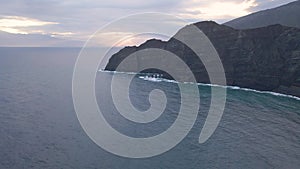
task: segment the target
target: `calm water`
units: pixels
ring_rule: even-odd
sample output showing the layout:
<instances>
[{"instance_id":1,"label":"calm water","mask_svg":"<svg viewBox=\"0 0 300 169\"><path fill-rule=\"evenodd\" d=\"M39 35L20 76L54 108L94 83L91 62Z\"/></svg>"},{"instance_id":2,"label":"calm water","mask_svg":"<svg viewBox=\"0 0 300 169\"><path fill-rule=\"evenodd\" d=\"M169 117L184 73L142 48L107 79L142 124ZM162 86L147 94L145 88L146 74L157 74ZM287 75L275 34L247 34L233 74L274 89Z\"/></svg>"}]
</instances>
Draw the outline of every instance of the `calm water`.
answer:
<instances>
[{"instance_id":1,"label":"calm water","mask_svg":"<svg viewBox=\"0 0 300 169\"><path fill-rule=\"evenodd\" d=\"M129 159L116 156L104 151L89 139L82 129L76 117L72 101L72 75L74 66L79 49L29 48L0 48L0 168L6 169L23 168L65 168L136 169L147 168L151 169L164 168L177 169L216 168L300 168L300 101L293 99L248 91L228 89L228 96L225 111L220 124L211 138L203 144L198 144L198 138L209 108L210 98L210 86L198 86L201 93L201 106L196 124L186 138L177 146L171 150L159 156L146 159ZM141 125L130 122L119 115L112 103L109 93L110 80L113 74L108 72L104 73L99 72L96 81L96 92L99 105L103 111L106 119L116 130L133 137L145 137L155 135L167 129L176 118L176 113L180 106L178 88L177 84L166 82L151 82L136 77L130 87L130 98L138 110L145 110L149 107L148 94L153 89L162 89L168 97L167 108L162 116L152 123ZM132 76L127 74L119 74L116 76Z\"/></svg>"}]
</instances>

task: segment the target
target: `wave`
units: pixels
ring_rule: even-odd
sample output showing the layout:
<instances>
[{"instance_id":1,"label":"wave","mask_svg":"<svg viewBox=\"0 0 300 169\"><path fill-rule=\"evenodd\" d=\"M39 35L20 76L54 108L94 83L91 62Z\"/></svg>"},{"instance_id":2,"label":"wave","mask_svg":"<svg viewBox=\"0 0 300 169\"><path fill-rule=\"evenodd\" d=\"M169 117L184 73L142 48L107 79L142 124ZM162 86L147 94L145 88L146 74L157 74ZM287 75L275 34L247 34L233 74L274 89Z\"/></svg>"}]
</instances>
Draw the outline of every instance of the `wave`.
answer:
<instances>
[{"instance_id":1,"label":"wave","mask_svg":"<svg viewBox=\"0 0 300 169\"><path fill-rule=\"evenodd\" d=\"M148 81L156 82L160 82L163 80L161 78L151 77L145 76L141 76L138 78Z\"/></svg>"},{"instance_id":2,"label":"wave","mask_svg":"<svg viewBox=\"0 0 300 169\"><path fill-rule=\"evenodd\" d=\"M219 87L234 90L240 90L245 91L258 93L263 94L267 94L280 97L284 97L293 99L298 100L300 101L300 97L295 96L291 95L285 94L269 91L263 91L247 88L245 88L237 86L226 86L214 84L201 83L187 82L179 82L175 80L166 79L161 77L149 77L148 75L152 73L145 73L127 72L113 71L103 70L99 70L99 72L105 72L110 73L136 75L140 75L139 78L145 80L145 81L158 82L164 82L173 83L180 84L178 83L187 84L195 84L201 86L215 87Z\"/></svg>"}]
</instances>

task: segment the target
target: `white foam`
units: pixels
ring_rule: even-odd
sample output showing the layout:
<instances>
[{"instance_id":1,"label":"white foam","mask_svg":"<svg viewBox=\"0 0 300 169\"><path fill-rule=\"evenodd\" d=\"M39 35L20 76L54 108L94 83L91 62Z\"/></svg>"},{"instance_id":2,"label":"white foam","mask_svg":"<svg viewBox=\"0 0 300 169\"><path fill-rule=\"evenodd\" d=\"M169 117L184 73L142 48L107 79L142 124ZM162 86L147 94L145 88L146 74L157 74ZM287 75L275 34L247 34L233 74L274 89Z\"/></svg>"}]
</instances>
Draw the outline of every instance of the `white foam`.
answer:
<instances>
[{"instance_id":1,"label":"white foam","mask_svg":"<svg viewBox=\"0 0 300 169\"><path fill-rule=\"evenodd\" d=\"M97 71L100 72L104 72L118 74L125 74L136 75L141 73L132 72L128 72L114 71L100 69L100 70Z\"/></svg>"},{"instance_id":2,"label":"white foam","mask_svg":"<svg viewBox=\"0 0 300 169\"><path fill-rule=\"evenodd\" d=\"M151 77L145 76L141 76L138 78L148 81L156 82L160 82L163 80L160 78Z\"/></svg>"},{"instance_id":3,"label":"white foam","mask_svg":"<svg viewBox=\"0 0 300 169\"><path fill-rule=\"evenodd\" d=\"M202 86L216 87L220 87L233 90L239 90L253 92L263 94L269 94L275 96L284 97L293 99L298 100L300 101L300 97L296 97L296 96L279 93L268 91L261 91L253 89L248 88L244 88L236 86L226 86L214 84L199 83L187 82L178 82L178 81L161 78L150 77L146 76L142 76L138 77L140 78L147 81L158 82L162 82L174 83L179 84L177 83L190 84L196 84ZM101 72L108 72L124 74L128 74L135 75L140 74L142 73L130 72L119 72L115 71L99 70Z\"/></svg>"}]
</instances>

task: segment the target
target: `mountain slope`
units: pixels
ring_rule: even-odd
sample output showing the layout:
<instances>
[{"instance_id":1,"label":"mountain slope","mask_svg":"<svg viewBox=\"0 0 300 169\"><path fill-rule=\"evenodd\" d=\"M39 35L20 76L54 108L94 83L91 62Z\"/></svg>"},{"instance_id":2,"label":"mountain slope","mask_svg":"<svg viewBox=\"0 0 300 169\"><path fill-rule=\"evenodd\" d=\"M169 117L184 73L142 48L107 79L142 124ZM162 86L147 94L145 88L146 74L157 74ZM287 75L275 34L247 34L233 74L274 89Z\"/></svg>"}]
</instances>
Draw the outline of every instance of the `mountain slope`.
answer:
<instances>
[{"instance_id":1,"label":"mountain slope","mask_svg":"<svg viewBox=\"0 0 300 169\"><path fill-rule=\"evenodd\" d=\"M275 8L262 11L258 12L242 17L235 19L223 24L237 29L248 29L262 27L277 24L279 24L291 27L295 27L300 28L300 0L297 1L293 2L292 2L288 4Z\"/></svg>"},{"instance_id":2,"label":"mountain slope","mask_svg":"<svg viewBox=\"0 0 300 169\"><path fill-rule=\"evenodd\" d=\"M273 91L300 96L300 29L278 25L274 25L261 28L245 30L237 30L224 25L219 25L214 22L202 22L194 24L205 33L215 47L221 59L226 73L227 85L232 85L260 90ZM169 51L180 57L188 65L195 75L197 82L210 83L205 67L194 53L185 45L173 38L166 42L152 39L137 47L127 47L121 50L110 58L109 62L106 67L107 70L113 70L129 55L137 51L147 48L157 48ZM137 71L138 67L142 67L140 61L144 60L151 61L151 56L142 56L146 58L137 57L137 62L120 71ZM186 32L182 34L185 38L193 38L193 35ZM167 73L156 71L162 73L164 77L171 78ZM183 73L181 76L183 80L187 75ZM184 32L185 26L177 33ZM163 61L165 57L161 56L159 60Z\"/></svg>"}]
</instances>

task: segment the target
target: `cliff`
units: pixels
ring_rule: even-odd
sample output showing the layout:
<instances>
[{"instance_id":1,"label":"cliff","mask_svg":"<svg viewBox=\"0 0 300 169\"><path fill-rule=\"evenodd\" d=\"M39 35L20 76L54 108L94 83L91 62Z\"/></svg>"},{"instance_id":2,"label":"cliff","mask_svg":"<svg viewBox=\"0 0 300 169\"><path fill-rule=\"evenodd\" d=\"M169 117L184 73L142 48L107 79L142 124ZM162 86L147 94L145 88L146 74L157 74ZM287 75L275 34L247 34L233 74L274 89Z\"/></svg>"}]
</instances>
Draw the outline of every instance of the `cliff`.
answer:
<instances>
[{"instance_id":1,"label":"cliff","mask_svg":"<svg viewBox=\"0 0 300 169\"><path fill-rule=\"evenodd\" d=\"M244 30L239 30L223 25L219 25L215 22L207 21L194 24L205 33L215 47L220 57L224 67L228 85L250 88L258 90L271 91L300 96L300 29L278 25L273 25L266 27ZM140 46L126 47L121 50L110 58L109 62L106 67L106 70L114 70L120 62L130 54L142 49L149 48L160 48L174 53L187 63L195 75L198 82L205 83L210 83L207 73L204 66L189 48L172 37L169 41L162 41L154 39L149 40ZM133 63L133 66L123 71L134 71L138 63ZM148 70L148 72L156 72L163 73L165 78L172 78L168 74L154 70Z\"/></svg>"}]
</instances>

